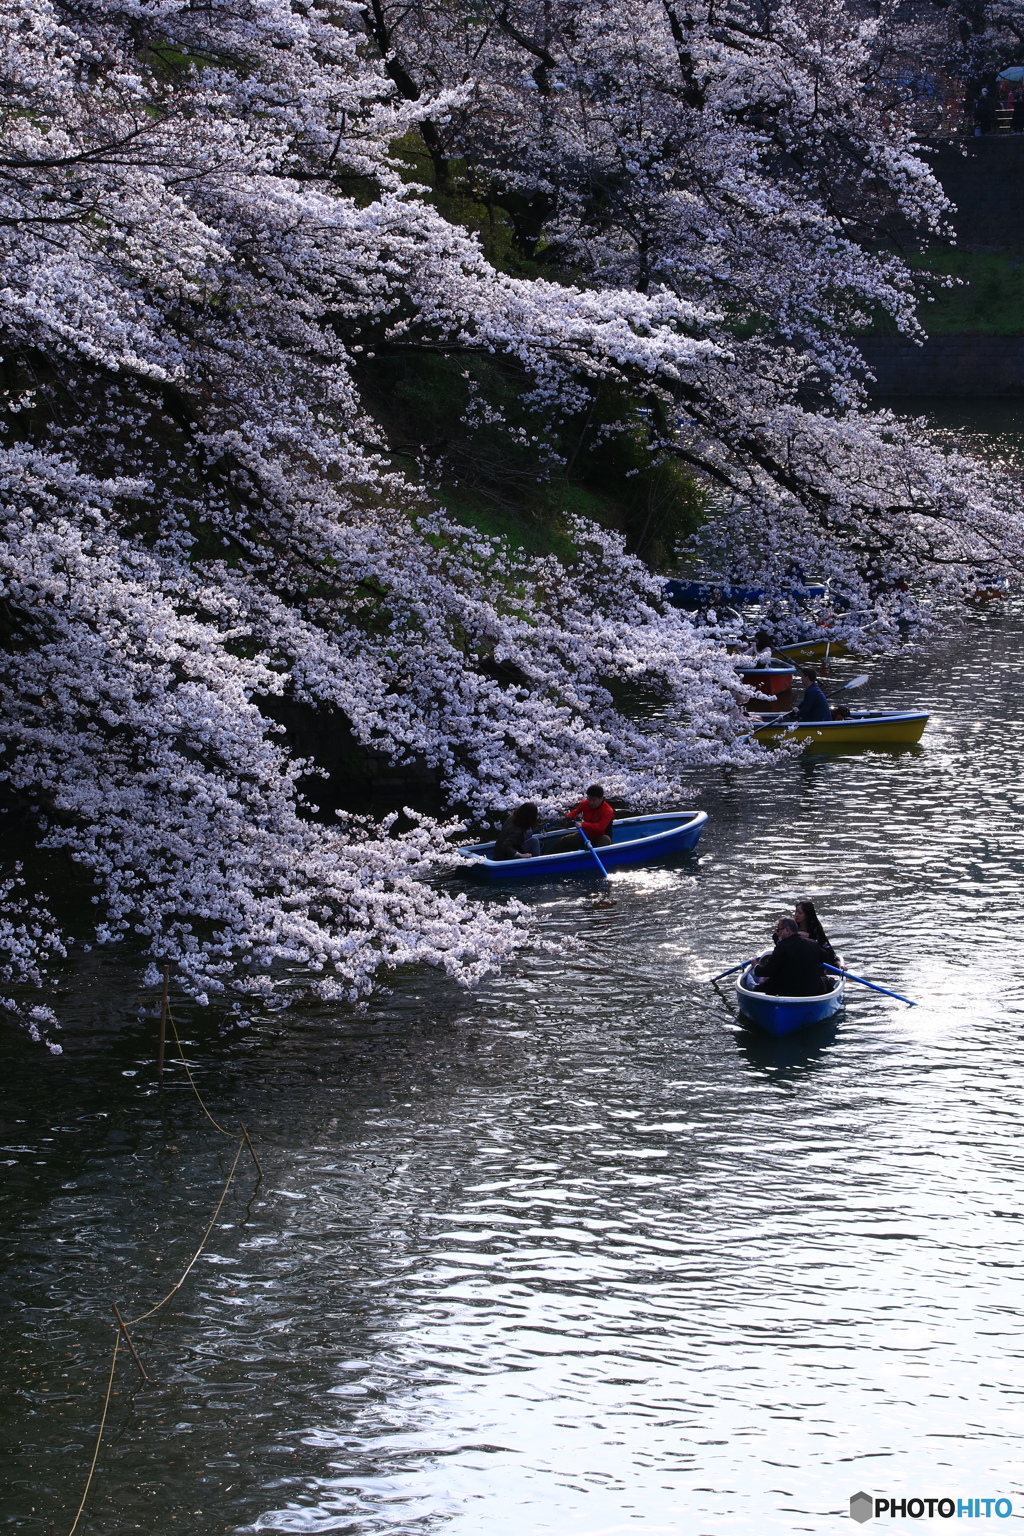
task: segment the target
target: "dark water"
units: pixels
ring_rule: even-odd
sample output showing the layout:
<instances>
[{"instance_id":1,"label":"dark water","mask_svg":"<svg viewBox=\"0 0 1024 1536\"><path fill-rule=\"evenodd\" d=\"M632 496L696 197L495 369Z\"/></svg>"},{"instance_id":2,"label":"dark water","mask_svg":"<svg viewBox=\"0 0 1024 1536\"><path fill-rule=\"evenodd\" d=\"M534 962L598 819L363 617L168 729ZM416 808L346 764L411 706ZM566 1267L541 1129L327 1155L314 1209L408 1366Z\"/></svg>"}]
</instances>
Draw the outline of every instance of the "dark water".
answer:
<instances>
[{"instance_id":1,"label":"dark water","mask_svg":"<svg viewBox=\"0 0 1024 1536\"><path fill-rule=\"evenodd\" d=\"M835 1530L852 1494L1011 1498L1021 1513L1021 1091L1024 1075L1021 728L1024 619L993 611L872 670L866 703L927 705L934 715L920 750L815 760L695 781L695 798L711 813L698 858L614 878L614 905L599 906L586 884L532 891L549 939L582 938L582 950L528 954L517 969L467 995L434 976L413 975L360 1021L324 1009L221 1034L213 1015L182 1013L198 1080L216 1115L252 1126L267 1173L260 1189L243 1163L208 1249L158 1323L136 1330L152 1383L141 1389L125 1361L83 1532L295 1532L695 1536ZM112 1336L110 1302L140 1312L166 1289L206 1225L234 1153L203 1119L177 1066L161 1098L154 1092L152 1019L136 1017L135 979L123 961L91 955L66 1003L65 1056L56 1061L9 1033L5 1039L3 1425L11 1446L3 1520L24 1533L67 1533L90 1456ZM751 1037L704 979L762 943L773 917L809 892L852 967L921 1000L914 1011L859 988L836 1025L780 1046Z\"/></svg>"}]
</instances>

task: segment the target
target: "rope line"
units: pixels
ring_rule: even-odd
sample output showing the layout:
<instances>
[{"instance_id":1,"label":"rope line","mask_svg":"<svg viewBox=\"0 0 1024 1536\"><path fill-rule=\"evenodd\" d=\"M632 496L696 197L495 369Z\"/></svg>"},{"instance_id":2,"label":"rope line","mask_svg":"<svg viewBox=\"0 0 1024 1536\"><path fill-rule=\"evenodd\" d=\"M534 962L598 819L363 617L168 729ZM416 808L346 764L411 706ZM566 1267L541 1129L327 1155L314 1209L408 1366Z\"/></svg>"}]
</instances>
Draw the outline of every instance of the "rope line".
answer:
<instances>
[{"instance_id":1,"label":"rope line","mask_svg":"<svg viewBox=\"0 0 1024 1536\"><path fill-rule=\"evenodd\" d=\"M199 1092L187 1063L172 1013L168 1004L166 1011L168 1020L171 1025L180 1058L184 1067L191 1087L206 1117L219 1133L230 1137L233 1133L224 1129L214 1118L209 1111Z\"/></svg>"},{"instance_id":2,"label":"rope line","mask_svg":"<svg viewBox=\"0 0 1024 1536\"><path fill-rule=\"evenodd\" d=\"M179 1278L169 1292L151 1308L137 1317L127 1320L127 1326L133 1327L146 1320L163 1307L179 1289L200 1256L213 1230L234 1177L238 1162L246 1145L246 1140L244 1136L240 1139L228 1177L209 1223L198 1248Z\"/></svg>"},{"instance_id":3,"label":"rope line","mask_svg":"<svg viewBox=\"0 0 1024 1536\"><path fill-rule=\"evenodd\" d=\"M113 1386L118 1355L121 1342L121 1334L119 1328L116 1333L105 1398L92 1458L81 1500L68 1536L73 1536L81 1518L89 1494L101 1447Z\"/></svg>"},{"instance_id":4,"label":"rope line","mask_svg":"<svg viewBox=\"0 0 1024 1536\"><path fill-rule=\"evenodd\" d=\"M175 1283L164 1297L146 1311L134 1318L123 1320L115 1305L119 1326L116 1333L101 1416L91 1460L80 1503L67 1536L75 1536L90 1492L102 1446L114 1384L119 1352L122 1344L122 1334L127 1347L135 1354L127 1329L145 1321L161 1310L180 1289L205 1248L214 1229L235 1176L243 1151L248 1150L262 1179L262 1170L247 1130L243 1125L233 1161L215 1208L198 1247ZM219 1124L208 1109L197 1087L186 1058L173 1016L167 1003L165 990L164 1007L189 1084L206 1118L221 1135L231 1137L235 1134ZM136 1355L136 1363L142 1368Z\"/></svg>"}]
</instances>

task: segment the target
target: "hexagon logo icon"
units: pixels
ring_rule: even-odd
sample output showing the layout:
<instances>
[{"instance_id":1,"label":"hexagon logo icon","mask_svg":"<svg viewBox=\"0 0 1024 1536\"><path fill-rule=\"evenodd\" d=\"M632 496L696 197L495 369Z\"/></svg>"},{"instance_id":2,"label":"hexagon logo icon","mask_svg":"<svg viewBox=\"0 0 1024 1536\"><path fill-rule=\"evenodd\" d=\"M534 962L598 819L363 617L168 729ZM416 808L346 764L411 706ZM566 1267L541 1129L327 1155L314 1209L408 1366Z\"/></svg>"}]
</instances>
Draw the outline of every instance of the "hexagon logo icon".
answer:
<instances>
[{"instance_id":1,"label":"hexagon logo icon","mask_svg":"<svg viewBox=\"0 0 1024 1536\"><path fill-rule=\"evenodd\" d=\"M874 1505L872 1497L868 1494L862 1491L850 1497L850 1518L858 1523L864 1523L872 1517Z\"/></svg>"}]
</instances>

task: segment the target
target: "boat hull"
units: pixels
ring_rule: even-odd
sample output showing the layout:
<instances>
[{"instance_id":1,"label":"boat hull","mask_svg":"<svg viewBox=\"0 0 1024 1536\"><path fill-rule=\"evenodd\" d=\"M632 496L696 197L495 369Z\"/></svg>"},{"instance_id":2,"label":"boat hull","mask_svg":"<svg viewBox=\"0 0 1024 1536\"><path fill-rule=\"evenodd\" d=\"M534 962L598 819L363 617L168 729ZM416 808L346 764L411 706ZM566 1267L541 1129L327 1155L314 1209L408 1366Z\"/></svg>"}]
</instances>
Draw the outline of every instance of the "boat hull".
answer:
<instances>
[{"instance_id":1,"label":"boat hull","mask_svg":"<svg viewBox=\"0 0 1024 1536\"><path fill-rule=\"evenodd\" d=\"M723 603L757 604L765 597L764 589L711 582L685 581L678 578L671 578L665 582L664 592L667 599L673 606L685 608L698 608ZM793 597L805 599L827 596L827 587L819 582L808 586L790 588Z\"/></svg>"},{"instance_id":2,"label":"boat hull","mask_svg":"<svg viewBox=\"0 0 1024 1536\"><path fill-rule=\"evenodd\" d=\"M773 656L795 664L802 663L819 662L832 658L845 656L847 649L845 642L838 640L830 640L801 642L773 648Z\"/></svg>"},{"instance_id":3,"label":"boat hull","mask_svg":"<svg viewBox=\"0 0 1024 1536\"><path fill-rule=\"evenodd\" d=\"M613 823L611 845L597 850L602 865L609 871L643 864L672 855L692 851L696 846L707 819L707 812L690 812L624 818ZM473 873L492 880L531 879L561 876L597 876L595 860L586 848L561 853L543 852L537 857L496 861L487 856L496 844L490 843L460 850ZM571 829L564 829L542 838L542 846L557 844Z\"/></svg>"},{"instance_id":4,"label":"boat hull","mask_svg":"<svg viewBox=\"0 0 1024 1536\"><path fill-rule=\"evenodd\" d=\"M736 988L738 1004L742 1013L766 1033L774 1037L786 1036L819 1023L833 1016L844 1005L844 978L837 976L832 991L818 996L794 998L750 991L744 984L750 974L748 970L743 972Z\"/></svg>"},{"instance_id":5,"label":"boat hull","mask_svg":"<svg viewBox=\"0 0 1024 1536\"><path fill-rule=\"evenodd\" d=\"M747 668L737 667L742 683L747 687L769 696L774 696L791 693L796 669L791 664L765 667Z\"/></svg>"},{"instance_id":6,"label":"boat hull","mask_svg":"<svg viewBox=\"0 0 1024 1536\"><path fill-rule=\"evenodd\" d=\"M842 750L848 747L913 745L919 742L929 718L928 713L905 713L890 715L857 715L848 720L807 723L766 721L752 732L755 739L771 745L793 741L804 743L808 752L816 753Z\"/></svg>"}]
</instances>

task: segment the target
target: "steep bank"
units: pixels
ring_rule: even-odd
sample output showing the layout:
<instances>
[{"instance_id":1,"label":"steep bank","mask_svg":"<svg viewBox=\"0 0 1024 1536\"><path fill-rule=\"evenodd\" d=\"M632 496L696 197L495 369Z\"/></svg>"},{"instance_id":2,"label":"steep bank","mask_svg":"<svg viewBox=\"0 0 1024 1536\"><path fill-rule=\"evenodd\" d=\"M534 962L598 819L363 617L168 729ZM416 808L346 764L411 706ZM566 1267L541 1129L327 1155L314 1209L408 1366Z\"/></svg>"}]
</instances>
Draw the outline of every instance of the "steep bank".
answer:
<instances>
[{"instance_id":1,"label":"steep bank","mask_svg":"<svg viewBox=\"0 0 1024 1536\"><path fill-rule=\"evenodd\" d=\"M1024 394L1024 136L987 136L967 140L962 148L946 148L929 156L939 180L956 207L957 248L937 247L913 259L914 264L958 279L963 286L937 291L933 301L922 307L922 319L930 335L923 345L880 331L861 339L861 350L876 381L871 392L878 398L916 395L966 397Z\"/></svg>"}]
</instances>

